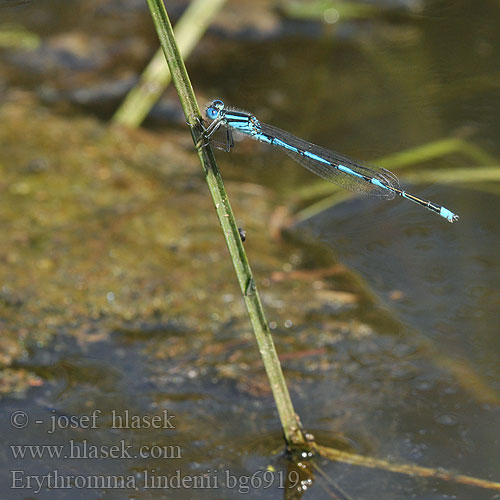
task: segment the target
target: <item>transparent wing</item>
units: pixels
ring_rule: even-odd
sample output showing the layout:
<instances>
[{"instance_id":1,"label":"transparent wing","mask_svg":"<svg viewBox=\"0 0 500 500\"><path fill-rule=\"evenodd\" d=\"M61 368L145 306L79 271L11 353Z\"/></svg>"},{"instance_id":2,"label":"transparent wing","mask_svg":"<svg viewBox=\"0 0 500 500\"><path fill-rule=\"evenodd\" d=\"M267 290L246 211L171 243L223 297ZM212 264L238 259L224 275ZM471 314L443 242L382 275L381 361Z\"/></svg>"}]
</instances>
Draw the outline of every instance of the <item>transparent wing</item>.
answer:
<instances>
[{"instance_id":1,"label":"transparent wing","mask_svg":"<svg viewBox=\"0 0 500 500\"><path fill-rule=\"evenodd\" d=\"M368 194L387 199L393 199L396 194L391 188L399 189L399 182L395 174L383 168L366 166L354 160L330 150L317 146L276 127L260 122L262 133L279 139L296 150L281 146L284 151L302 166L317 175L341 187L357 193ZM330 165L306 156L301 152L309 152L328 161ZM339 164L364 177L356 176L337 169ZM388 189L370 183L371 178L377 179L383 186L387 186Z\"/></svg>"}]
</instances>

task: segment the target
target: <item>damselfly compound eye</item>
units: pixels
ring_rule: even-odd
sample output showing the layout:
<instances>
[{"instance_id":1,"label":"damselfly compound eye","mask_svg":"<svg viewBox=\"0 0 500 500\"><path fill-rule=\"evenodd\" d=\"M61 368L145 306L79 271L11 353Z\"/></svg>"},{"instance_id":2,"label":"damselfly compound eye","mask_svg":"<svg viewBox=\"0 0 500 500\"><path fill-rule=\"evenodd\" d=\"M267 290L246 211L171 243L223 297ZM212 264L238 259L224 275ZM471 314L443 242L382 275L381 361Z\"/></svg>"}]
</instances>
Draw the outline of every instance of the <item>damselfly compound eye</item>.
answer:
<instances>
[{"instance_id":1,"label":"damselfly compound eye","mask_svg":"<svg viewBox=\"0 0 500 500\"><path fill-rule=\"evenodd\" d=\"M211 120L215 120L219 114L219 109L216 108L212 105L206 109L206 114L207 118Z\"/></svg>"}]
</instances>

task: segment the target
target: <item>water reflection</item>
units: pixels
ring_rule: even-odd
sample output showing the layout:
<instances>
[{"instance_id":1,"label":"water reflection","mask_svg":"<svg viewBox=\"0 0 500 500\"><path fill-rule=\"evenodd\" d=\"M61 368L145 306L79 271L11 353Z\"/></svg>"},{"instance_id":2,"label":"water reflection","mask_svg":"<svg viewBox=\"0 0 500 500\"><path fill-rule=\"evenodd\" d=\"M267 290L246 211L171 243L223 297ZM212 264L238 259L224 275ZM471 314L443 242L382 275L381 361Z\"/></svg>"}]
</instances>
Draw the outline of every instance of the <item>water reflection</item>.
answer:
<instances>
[{"instance_id":1,"label":"water reflection","mask_svg":"<svg viewBox=\"0 0 500 500\"><path fill-rule=\"evenodd\" d=\"M77 415L116 408L147 415L168 408L178 416L179 428L174 440L185 451L179 467L194 474L226 468L244 476L269 467L284 470L281 432L268 386L216 225L174 91L170 89L156 111L161 132L109 132L91 114L107 119L158 44L144 2L44 2L43 17L38 2L1 1L6 19L27 25L43 37L42 46L30 56L19 48L6 51L1 63L2 123L0 142L2 249L0 262L3 359L3 386L20 399L4 399L2 415L21 407L35 415ZM460 184L419 183L411 186L417 194L440 201L460 213L461 221L452 226L409 204L356 199L340 205L299 227L298 235L313 234L314 242L270 239L266 224L274 219L273 207L301 204L298 187L315 183L313 176L257 144L240 143L232 155L218 155L237 214L249 236L246 242L297 410L307 429L324 443L370 455L448 468L482 477L498 478L498 350L499 296L498 185L472 182L475 164L458 151L411 168L415 171L468 168L472 176ZM264 2L239 2L223 13L187 63L201 102L217 95L298 136L366 160L445 138L467 136L493 155L498 154L498 5L494 2L428 2L419 14L337 22L334 28L282 18ZM323 465L344 491L361 498L456 497L482 499L481 492L329 463ZM105 443L123 439L139 444L169 441L169 434L139 430L112 432L105 426L94 433L84 429L58 435L56 445L71 438ZM173 460L123 461L77 463L79 472L136 473L144 466L171 473L178 465ZM5 456L3 479L14 466L45 473L54 463L21 462ZM45 444L47 435L35 427L23 432L24 439ZM208 498L234 497L227 491L206 493ZM49 491L46 498L65 498L66 492ZM183 2L167 2L167 6L181 13ZM256 492L276 499L281 491ZM135 491L137 498L152 498L152 493ZM312 486L310 498L320 498L321 491ZM192 498L191 491L182 491L178 498ZM405 184L406 171L395 171ZM70 471L74 464L55 464Z\"/></svg>"}]
</instances>

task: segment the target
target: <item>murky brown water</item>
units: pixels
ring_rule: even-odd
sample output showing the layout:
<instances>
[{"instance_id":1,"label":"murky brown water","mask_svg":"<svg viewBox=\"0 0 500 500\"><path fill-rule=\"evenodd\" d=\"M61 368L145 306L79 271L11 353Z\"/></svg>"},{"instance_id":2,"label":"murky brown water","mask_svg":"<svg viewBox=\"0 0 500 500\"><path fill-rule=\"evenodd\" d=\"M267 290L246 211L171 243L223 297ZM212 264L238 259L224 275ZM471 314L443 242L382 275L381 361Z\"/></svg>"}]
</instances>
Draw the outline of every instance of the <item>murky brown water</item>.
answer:
<instances>
[{"instance_id":1,"label":"murky brown water","mask_svg":"<svg viewBox=\"0 0 500 500\"><path fill-rule=\"evenodd\" d=\"M30 32L29 42L0 46L0 305L3 445L2 490L4 498L83 498L233 498L246 493L259 498L281 498L280 480L287 471L279 421L204 180L173 90L169 89L144 130L133 132L107 126L108 119L155 49L156 38L144 2L35 2L0 9L0 35L16 23ZM448 5L431 2L422 9L385 7L367 19L328 24L291 19L264 2L229 4L187 63L201 103L217 96L297 135L354 156L371 159L444 138L459 137L470 147L432 156L399 172L403 183L414 192L448 206L462 216L454 226L410 203L353 199L294 226L278 239L276 228L292 212L319 198L310 189L325 185L281 155L249 141L239 142L231 155L217 153L238 223L248 231L246 245L298 415L318 442L365 455L499 480L498 469L498 239L496 227L497 183L457 182L451 169L492 166L498 152L497 5L489 1L472 9L467 2ZM492 498L492 491L318 461L329 479L319 476L303 498L329 498L337 488L350 498ZM154 476L176 476L206 479L203 494L191 487L154 487ZM20 457L18 445L52 445L62 452L60 458ZM75 481L97 475L131 481L123 487L75 487ZM405 172L430 172L447 167L451 174L441 183L405 181ZM74 476L71 489L49 488L56 469L62 477ZM119 446L116 457L91 456L91 445L101 450ZM168 2L167 7L179 15L183 2ZM274 485L258 483L266 470ZM155 415L161 420L156 428L144 422ZM27 474L46 481L28 486ZM116 418L144 418L116 425ZM86 447L86 459L70 454Z\"/></svg>"}]
</instances>

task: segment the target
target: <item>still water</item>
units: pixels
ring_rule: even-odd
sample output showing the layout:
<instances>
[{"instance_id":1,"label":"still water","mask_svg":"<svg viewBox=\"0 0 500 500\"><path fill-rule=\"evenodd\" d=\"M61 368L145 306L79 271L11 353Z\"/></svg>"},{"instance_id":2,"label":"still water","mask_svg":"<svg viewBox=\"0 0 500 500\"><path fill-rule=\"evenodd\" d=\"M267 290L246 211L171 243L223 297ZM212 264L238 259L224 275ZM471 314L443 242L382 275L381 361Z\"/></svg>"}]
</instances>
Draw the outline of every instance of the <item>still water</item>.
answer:
<instances>
[{"instance_id":1,"label":"still water","mask_svg":"<svg viewBox=\"0 0 500 500\"><path fill-rule=\"evenodd\" d=\"M498 329L500 315L497 157L500 122L498 2L370 2L375 9L356 17L292 18L291 2L228 2L186 64L201 105L216 97L311 142L370 162L406 150L411 161L390 164L404 187L461 215L454 225L407 201L351 198L300 218L303 209L331 194L331 188L281 154L253 141L238 141L233 153L216 152L239 223L247 230L246 248L259 286L297 414L319 443L397 463L412 463L496 481L500 480ZM4 101L0 137L2 256L0 263L1 312L4 335L2 498L68 498L153 498L282 498L282 474L289 474L277 415L213 213L173 88L169 88L139 134L107 129L108 120L156 48L156 37L144 2L63 2L43 0L0 7L0 31L22 26L31 35L29 47L9 42L0 48L0 93ZM493 490L317 460L322 471L304 493L303 498L451 498L470 499L495 498ZM123 477L127 486L54 488L47 483L57 469L59 475ZM22 458L16 445L61 445L62 455L87 449L85 457ZM186 485L153 488L152 476L206 478L202 494ZM416 148L455 138L460 145L422 156ZM283 206L290 222L280 239L275 236ZM167 1L170 14L178 18L186 4ZM126 425L116 426L112 417L117 414L137 417ZM29 425L16 427L10 416L28 415ZM266 472L273 477L271 488L254 482ZM486 181L474 175L488 166ZM27 484L27 474L46 482Z\"/></svg>"}]
</instances>

